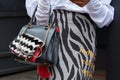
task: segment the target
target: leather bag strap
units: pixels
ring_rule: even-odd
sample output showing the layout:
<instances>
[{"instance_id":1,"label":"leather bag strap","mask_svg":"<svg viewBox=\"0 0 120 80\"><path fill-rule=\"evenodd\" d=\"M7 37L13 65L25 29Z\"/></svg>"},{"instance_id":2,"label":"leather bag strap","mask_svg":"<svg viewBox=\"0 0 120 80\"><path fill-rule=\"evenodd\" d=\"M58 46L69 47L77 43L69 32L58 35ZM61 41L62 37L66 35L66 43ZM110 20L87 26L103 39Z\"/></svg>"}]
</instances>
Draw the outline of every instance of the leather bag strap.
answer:
<instances>
[{"instance_id":1,"label":"leather bag strap","mask_svg":"<svg viewBox=\"0 0 120 80\"><path fill-rule=\"evenodd\" d=\"M38 6L38 4L35 9L31 18L29 22L29 25L31 25L35 23L36 21L35 14L37 10ZM47 25L51 24L50 23L50 19L51 9L51 4L50 7L48 15L48 18L46 24Z\"/></svg>"}]
</instances>

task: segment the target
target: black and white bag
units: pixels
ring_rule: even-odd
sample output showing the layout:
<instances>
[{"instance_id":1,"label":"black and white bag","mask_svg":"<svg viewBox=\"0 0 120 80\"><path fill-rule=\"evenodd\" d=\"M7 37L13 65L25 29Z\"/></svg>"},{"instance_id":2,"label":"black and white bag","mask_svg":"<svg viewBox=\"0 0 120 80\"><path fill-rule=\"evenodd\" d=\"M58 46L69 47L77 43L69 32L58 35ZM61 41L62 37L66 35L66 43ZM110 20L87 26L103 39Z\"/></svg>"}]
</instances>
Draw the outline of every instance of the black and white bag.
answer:
<instances>
[{"instance_id":1,"label":"black and white bag","mask_svg":"<svg viewBox=\"0 0 120 80\"><path fill-rule=\"evenodd\" d=\"M9 47L12 53L17 56L17 57L23 61L28 62L30 62L34 64L45 64L52 65L56 64L58 56L59 42L59 27L54 24L56 23L51 23L50 21L50 17L48 18L47 25L45 26L39 26L35 24L32 23L35 23L33 19L35 18L35 12L37 11L35 11L32 18L31 17L30 23L26 24L28 25L23 26L16 38L9 44Z\"/></svg>"}]
</instances>

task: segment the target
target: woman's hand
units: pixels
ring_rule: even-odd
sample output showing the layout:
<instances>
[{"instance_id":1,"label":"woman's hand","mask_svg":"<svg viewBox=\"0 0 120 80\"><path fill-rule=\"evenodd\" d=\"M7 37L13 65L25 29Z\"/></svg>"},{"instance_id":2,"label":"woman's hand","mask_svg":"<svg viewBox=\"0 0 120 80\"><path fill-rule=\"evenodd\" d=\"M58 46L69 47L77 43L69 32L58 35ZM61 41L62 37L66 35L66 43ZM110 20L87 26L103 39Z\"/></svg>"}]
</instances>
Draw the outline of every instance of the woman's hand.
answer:
<instances>
[{"instance_id":1,"label":"woman's hand","mask_svg":"<svg viewBox=\"0 0 120 80\"><path fill-rule=\"evenodd\" d=\"M72 2L82 7L86 5L90 0L69 0Z\"/></svg>"}]
</instances>

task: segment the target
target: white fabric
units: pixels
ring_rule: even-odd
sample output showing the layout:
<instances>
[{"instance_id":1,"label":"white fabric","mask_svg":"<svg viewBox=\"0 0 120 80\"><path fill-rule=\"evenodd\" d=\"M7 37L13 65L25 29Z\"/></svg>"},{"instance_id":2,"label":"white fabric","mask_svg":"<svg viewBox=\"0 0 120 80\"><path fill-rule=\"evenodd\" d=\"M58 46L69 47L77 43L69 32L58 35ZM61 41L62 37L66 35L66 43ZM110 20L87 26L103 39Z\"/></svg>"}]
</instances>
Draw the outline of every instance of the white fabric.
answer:
<instances>
[{"instance_id":1,"label":"white fabric","mask_svg":"<svg viewBox=\"0 0 120 80\"><path fill-rule=\"evenodd\" d=\"M37 22L39 25L43 25L45 24L47 19L50 6L51 3L52 11L55 9L62 9L70 11L78 12L83 13L87 13L89 14L91 19L97 24L99 28L101 28L105 26L108 26L110 24L114 17L114 8L110 5L111 1L112 0L90 0L87 5L83 6L85 7L80 7L77 5L68 0L26 0L26 7L28 15L31 17L33 13L36 6L37 4L38 6L36 14Z\"/></svg>"}]
</instances>

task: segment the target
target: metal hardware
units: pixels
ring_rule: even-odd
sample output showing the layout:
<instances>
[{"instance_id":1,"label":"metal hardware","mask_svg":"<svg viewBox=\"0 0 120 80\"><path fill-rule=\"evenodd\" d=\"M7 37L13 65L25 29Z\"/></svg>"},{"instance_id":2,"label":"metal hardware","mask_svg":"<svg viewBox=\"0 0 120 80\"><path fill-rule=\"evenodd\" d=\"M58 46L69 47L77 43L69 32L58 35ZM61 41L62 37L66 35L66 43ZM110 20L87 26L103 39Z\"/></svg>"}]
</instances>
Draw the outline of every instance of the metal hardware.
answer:
<instances>
[{"instance_id":1,"label":"metal hardware","mask_svg":"<svg viewBox=\"0 0 120 80\"><path fill-rule=\"evenodd\" d=\"M30 23L28 23L28 28L32 28L32 24Z\"/></svg>"}]
</instances>

